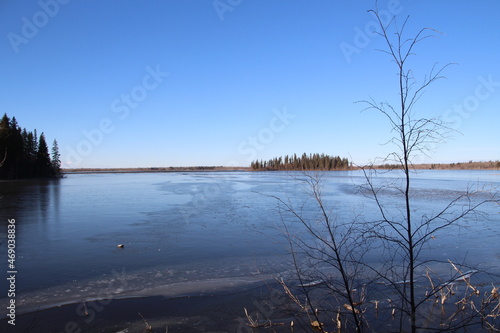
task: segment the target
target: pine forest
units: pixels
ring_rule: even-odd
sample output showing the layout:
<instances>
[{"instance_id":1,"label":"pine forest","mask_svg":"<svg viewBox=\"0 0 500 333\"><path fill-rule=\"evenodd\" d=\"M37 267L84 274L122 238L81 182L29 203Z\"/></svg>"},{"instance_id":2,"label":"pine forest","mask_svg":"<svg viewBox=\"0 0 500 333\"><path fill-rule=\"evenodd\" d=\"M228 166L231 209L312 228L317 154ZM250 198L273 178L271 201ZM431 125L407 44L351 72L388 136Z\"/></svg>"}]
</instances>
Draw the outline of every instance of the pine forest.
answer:
<instances>
[{"instance_id":1,"label":"pine forest","mask_svg":"<svg viewBox=\"0 0 500 333\"><path fill-rule=\"evenodd\" d=\"M15 117L11 119L5 113L0 122L0 179L50 178L56 178L61 176L61 164L59 151L57 141L53 140L51 155L43 132L38 136L36 130L32 132L20 127Z\"/></svg>"}]
</instances>

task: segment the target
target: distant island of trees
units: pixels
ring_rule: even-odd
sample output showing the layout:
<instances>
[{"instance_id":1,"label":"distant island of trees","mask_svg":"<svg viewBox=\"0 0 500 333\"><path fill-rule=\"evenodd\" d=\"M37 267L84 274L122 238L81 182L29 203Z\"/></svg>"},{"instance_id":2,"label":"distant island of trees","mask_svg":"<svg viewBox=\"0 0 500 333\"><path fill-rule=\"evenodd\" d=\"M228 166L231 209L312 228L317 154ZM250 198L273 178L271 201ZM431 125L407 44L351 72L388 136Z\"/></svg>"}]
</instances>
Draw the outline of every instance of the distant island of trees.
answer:
<instances>
[{"instance_id":1,"label":"distant island of trees","mask_svg":"<svg viewBox=\"0 0 500 333\"><path fill-rule=\"evenodd\" d=\"M291 156L276 157L267 161L263 160L258 160L251 162L250 169L258 171L262 170L271 171L289 170L293 171L298 170L319 170L323 171L336 170L346 170L350 168L349 160L346 158L342 158L338 156L332 156L324 154L308 154L304 153L299 157L295 154Z\"/></svg>"},{"instance_id":2,"label":"distant island of trees","mask_svg":"<svg viewBox=\"0 0 500 333\"><path fill-rule=\"evenodd\" d=\"M61 164L59 151L57 141L53 140L52 153L50 156L44 133L41 133L38 138L36 130L32 132L20 127L15 117L11 119L5 113L0 122L0 179L50 178L61 177Z\"/></svg>"}]
</instances>

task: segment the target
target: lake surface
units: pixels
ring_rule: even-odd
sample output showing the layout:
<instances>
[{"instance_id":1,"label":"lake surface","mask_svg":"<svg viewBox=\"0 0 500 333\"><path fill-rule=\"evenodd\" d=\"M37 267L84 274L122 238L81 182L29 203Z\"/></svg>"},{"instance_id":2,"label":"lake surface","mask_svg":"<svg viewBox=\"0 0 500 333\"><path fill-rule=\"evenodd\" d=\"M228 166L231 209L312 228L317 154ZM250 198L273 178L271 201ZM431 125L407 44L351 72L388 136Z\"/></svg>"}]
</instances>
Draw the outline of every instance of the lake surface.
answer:
<instances>
[{"instance_id":1,"label":"lake surface","mask_svg":"<svg viewBox=\"0 0 500 333\"><path fill-rule=\"evenodd\" d=\"M183 173L107 174L72 174L58 180L0 181L0 259L6 271L7 255L7 219L16 219L16 281L18 313L69 303L101 298L158 295L173 297L218 291L223 289L249 286L288 270L288 248L281 231L281 220L276 199L268 196L275 195L304 208L304 214L308 214L308 196L292 174L282 172L191 172ZM500 205L482 206L484 214L466 217L461 226L436 234L431 247L423 251L422 256L460 261L465 257L481 268L500 274ZM436 213L468 188L500 188L500 174L496 171L436 171L419 171L414 177L412 194L415 215ZM323 196L326 203L333 208L336 219L346 220L361 216L367 221L378 219L375 204L358 190L365 179L360 171L336 171L323 174ZM378 184L399 183L395 173L382 173L373 180ZM382 196L390 208L399 209L395 194L389 191ZM0 306L7 305L7 283L2 279ZM299 224L292 227L295 234L304 233ZM488 192L481 192L478 200L486 198Z\"/></svg>"}]
</instances>

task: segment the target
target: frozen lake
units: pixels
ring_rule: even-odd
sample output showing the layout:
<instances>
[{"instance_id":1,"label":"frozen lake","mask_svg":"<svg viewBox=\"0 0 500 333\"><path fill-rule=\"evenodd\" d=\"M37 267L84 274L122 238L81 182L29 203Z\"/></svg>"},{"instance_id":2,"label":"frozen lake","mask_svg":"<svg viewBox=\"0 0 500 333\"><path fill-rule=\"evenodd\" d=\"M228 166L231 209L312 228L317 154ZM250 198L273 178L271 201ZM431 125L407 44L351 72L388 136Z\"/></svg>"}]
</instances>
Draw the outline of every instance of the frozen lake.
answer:
<instances>
[{"instance_id":1,"label":"frozen lake","mask_svg":"<svg viewBox=\"0 0 500 333\"><path fill-rule=\"evenodd\" d=\"M191 172L184 173L110 174L72 174L59 180L0 181L0 261L7 263L7 219L16 219L17 311L20 313L62 304L102 298L159 295L171 297L212 292L229 288L250 286L288 269L288 248L280 230L280 219L276 200L265 195L275 195L299 204L308 197L290 174L283 172ZM423 256L461 261L464 257L486 269L500 274L500 206L484 206L482 210L488 214L468 217L461 226L436 235L432 246ZM436 171L419 171L414 177L413 201L416 214L436 212L469 187L485 186L491 188L500 188L500 176L497 171ZM357 191L364 180L361 171L337 171L324 174L324 199L334 209L337 219L349 219L362 214L367 221L377 214L373 203ZM7 285L4 279L0 285L2 292L0 306L7 304ZM376 182L388 181L394 175L390 173L377 177ZM300 225L293 232L301 233ZM391 204L390 193L386 201Z\"/></svg>"}]
</instances>

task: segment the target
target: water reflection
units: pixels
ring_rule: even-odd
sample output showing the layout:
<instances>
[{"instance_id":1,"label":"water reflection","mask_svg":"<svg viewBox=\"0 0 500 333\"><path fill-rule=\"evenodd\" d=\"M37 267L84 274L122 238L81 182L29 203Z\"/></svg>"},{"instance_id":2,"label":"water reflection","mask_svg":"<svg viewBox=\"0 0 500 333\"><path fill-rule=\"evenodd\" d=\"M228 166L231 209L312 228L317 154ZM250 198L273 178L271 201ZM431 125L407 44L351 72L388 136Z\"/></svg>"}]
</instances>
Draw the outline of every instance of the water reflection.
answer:
<instances>
[{"instance_id":1,"label":"water reflection","mask_svg":"<svg viewBox=\"0 0 500 333\"><path fill-rule=\"evenodd\" d=\"M6 219L15 218L18 225L29 223L46 223L51 218L59 216L61 195L60 194L60 179L52 179L48 180L32 180L4 181L0 182L0 209L2 213L2 226L6 225Z\"/></svg>"}]
</instances>

